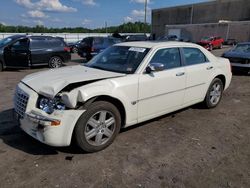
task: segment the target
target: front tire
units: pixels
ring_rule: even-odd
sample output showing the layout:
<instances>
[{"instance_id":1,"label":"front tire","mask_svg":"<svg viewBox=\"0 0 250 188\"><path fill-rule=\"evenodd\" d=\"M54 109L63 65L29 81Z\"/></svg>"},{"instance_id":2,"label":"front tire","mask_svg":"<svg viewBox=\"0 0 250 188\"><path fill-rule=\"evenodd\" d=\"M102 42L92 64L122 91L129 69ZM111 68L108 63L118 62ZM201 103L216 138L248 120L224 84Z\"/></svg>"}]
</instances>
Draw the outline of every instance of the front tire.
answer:
<instances>
[{"instance_id":1,"label":"front tire","mask_svg":"<svg viewBox=\"0 0 250 188\"><path fill-rule=\"evenodd\" d=\"M104 101L98 101L93 103L92 103L79 119L76 125L74 134L75 136L76 144L83 150L87 152L96 152L102 150L110 145L118 134L120 130L121 124L121 117L119 112L117 108L112 104L108 102Z\"/></svg>"},{"instance_id":2,"label":"front tire","mask_svg":"<svg viewBox=\"0 0 250 188\"><path fill-rule=\"evenodd\" d=\"M58 68L62 67L63 63L62 59L61 58L57 56L54 56L50 58L49 63L49 67L52 68Z\"/></svg>"},{"instance_id":3,"label":"front tire","mask_svg":"<svg viewBox=\"0 0 250 188\"><path fill-rule=\"evenodd\" d=\"M204 102L203 102L206 108L213 108L217 106L221 100L224 87L222 82L219 78L215 78L210 85L205 98Z\"/></svg>"}]
</instances>

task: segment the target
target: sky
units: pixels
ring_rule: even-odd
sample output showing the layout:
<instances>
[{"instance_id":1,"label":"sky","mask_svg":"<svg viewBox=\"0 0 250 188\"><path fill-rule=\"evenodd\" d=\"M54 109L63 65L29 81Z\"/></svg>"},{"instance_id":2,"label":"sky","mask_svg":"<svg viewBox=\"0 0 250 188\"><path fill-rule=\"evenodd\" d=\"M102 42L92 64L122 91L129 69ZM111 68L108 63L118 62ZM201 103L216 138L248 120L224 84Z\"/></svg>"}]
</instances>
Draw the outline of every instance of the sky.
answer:
<instances>
[{"instance_id":1,"label":"sky","mask_svg":"<svg viewBox=\"0 0 250 188\"><path fill-rule=\"evenodd\" d=\"M47 27L61 28L62 27L77 27L96 28L105 27L105 21L108 26L115 26L127 22L144 21L144 6L145 0L0 0L0 23L7 25L21 25L30 26L43 25ZM151 9L170 7L178 5L182 5L207 1L208 0L148 0L147 13L147 21L151 23Z\"/></svg>"}]
</instances>

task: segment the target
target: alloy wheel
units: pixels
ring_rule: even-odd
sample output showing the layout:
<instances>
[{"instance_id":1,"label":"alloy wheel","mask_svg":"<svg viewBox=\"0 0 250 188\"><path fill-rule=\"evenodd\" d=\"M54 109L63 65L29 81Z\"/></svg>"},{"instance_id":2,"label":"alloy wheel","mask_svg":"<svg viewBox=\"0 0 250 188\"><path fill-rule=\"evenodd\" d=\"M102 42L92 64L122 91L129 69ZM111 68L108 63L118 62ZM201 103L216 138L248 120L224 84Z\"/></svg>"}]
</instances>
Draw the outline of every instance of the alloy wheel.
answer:
<instances>
[{"instance_id":1,"label":"alloy wheel","mask_svg":"<svg viewBox=\"0 0 250 188\"><path fill-rule=\"evenodd\" d=\"M216 105L220 100L222 92L222 89L220 84L215 82L211 89L209 97L209 99L212 105Z\"/></svg>"},{"instance_id":2,"label":"alloy wheel","mask_svg":"<svg viewBox=\"0 0 250 188\"><path fill-rule=\"evenodd\" d=\"M95 146L99 146L104 144L110 140L115 131L116 123L114 115L111 112L104 110L100 111L99 111L92 116L91 117L87 122L84 133L86 139L89 144Z\"/></svg>"},{"instance_id":3,"label":"alloy wheel","mask_svg":"<svg viewBox=\"0 0 250 188\"><path fill-rule=\"evenodd\" d=\"M62 60L58 57L52 57L50 61L50 67L53 68L58 68L62 66Z\"/></svg>"}]
</instances>

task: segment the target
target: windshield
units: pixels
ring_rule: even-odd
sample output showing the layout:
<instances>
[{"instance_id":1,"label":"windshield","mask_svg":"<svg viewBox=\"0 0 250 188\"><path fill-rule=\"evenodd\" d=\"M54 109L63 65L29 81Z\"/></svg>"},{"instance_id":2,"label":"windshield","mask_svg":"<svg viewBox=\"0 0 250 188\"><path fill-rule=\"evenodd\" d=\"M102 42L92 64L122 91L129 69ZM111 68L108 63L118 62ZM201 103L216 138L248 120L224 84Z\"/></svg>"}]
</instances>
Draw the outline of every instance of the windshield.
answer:
<instances>
[{"instance_id":1,"label":"windshield","mask_svg":"<svg viewBox=\"0 0 250 188\"><path fill-rule=\"evenodd\" d=\"M238 52L250 53L250 44L238 44L233 50L233 51Z\"/></svg>"},{"instance_id":2,"label":"windshield","mask_svg":"<svg viewBox=\"0 0 250 188\"><path fill-rule=\"evenodd\" d=\"M144 58L150 49L146 48L137 47L125 46L112 46L105 50L101 53L95 57L88 63L84 66L86 66L99 69L104 70L121 73L129 74L133 74Z\"/></svg>"},{"instance_id":3,"label":"windshield","mask_svg":"<svg viewBox=\"0 0 250 188\"><path fill-rule=\"evenodd\" d=\"M212 41L212 38L210 37L204 37L200 40L205 41Z\"/></svg>"},{"instance_id":4,"label":"windshield","mask_svg":"<svg viewBox=\"0 0 250 188\"><path fill-rule=\"evenodd\" d=\"M0 47L2 47L9 43L13 40L11 37L7 37L9 38L5 38L1 40L0 41Z\"/></svg>"}]
</instances>

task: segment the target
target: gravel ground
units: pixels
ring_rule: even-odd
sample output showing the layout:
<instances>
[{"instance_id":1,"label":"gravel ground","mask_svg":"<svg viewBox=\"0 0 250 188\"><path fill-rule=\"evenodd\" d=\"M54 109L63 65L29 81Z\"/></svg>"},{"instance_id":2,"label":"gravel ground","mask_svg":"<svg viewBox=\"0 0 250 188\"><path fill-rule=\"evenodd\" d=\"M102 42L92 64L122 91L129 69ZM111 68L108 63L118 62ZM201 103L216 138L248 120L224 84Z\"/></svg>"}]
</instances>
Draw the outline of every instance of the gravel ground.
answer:
<instances>
[{"instance_id":1,"label":"gravel ground","mask_svg":"<svg viewBox=\"0 0 250 188\"><path fill-rule=\"evenodd\" d=\"M75 147L59 148L49 147L38 142L21 131L12 118L13 111L12 99L15 86L21 78L28 74L47 69L45 68L25 70L9 70L0 73L0 174L0 187L101 187L105 188L128 187L144 187L151 188L162 187L187 188L191 187L204 188L250 188L250 84L250 76L234 75L230 87L224 94L220 105L214 109L203 109L196 105L185 109L132 127L122 131L111 146L101 152L90 154L79 153ZM76 64L82 61L74 55L72 64ZM223 50L214 50L215 55L220 55Z\"/></svg>"}]
</instances>

